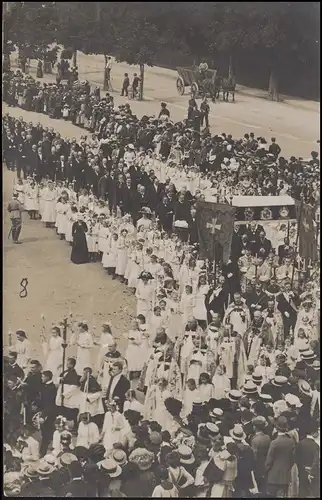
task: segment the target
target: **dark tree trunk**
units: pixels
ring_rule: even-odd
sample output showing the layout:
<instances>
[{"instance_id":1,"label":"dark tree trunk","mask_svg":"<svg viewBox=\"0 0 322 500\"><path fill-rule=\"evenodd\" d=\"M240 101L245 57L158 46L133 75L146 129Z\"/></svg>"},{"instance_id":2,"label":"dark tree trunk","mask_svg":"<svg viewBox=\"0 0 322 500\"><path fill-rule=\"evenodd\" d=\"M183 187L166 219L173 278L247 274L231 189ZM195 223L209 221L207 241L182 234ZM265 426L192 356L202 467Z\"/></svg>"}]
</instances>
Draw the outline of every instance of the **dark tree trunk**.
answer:
<instances>
[{"instance_id":1,"label":"dark tree trunk","mask_svg":"<svg viewBox=\"0 0 322 500\"><path fill-rule=\"evenodd\" d=\"M77 49L74 49L72 59L73 67L76 68L77 64Z\"/></svg>"},{"instance_id":2,"label":"dark tree trunk","mask_svg":"<svg viewBox=\"0 0 322 500\"><path fill-rule=\"evenodd\" d=\"M104 72L103 85L103 89L104 91L108 91L107 73L107 68L106 70L108 60L107 57L108 57L107 54L104 54L104 59L105 63L104 68Z\"/></svg>"},{"instance_id":3,"label":"dark tree trunk","mask_svg":"<svg viewBox=\"0 0 322 500\"><path fill-rule=\"evenodd\" d=\"M144 64L140 64L140 85L139 100L143 101L143 97L144 79Z\"/></svg>"}]
</instances>

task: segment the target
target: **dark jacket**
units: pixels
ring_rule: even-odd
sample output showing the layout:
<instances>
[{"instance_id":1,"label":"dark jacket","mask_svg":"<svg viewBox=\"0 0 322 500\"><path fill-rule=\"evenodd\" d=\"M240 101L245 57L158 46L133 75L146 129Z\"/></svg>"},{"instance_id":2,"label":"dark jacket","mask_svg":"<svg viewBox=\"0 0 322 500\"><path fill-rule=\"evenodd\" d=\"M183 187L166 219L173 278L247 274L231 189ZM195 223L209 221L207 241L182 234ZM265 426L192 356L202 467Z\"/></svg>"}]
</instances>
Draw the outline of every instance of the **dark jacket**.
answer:
<instances>
[{"instance_id":1,"label":"dark jacket","mask_svg":"<svg viewBox=\"0 0 322 500\"><path fill-rule=\"evenodd\" d=\"M119 398L119 411L123 413L123 408L126 397L125 398L126 393L130 388L130 381L123 375L122 374L114 389L112 393L107 388L106 398L108 399L112 399L116 397Z\"/></svg>"},{"instance_id":2,"label":"dark jacket","mask_svg":"<svg viewBox=\"0 0 322 500\"><path fill-rule=\"evenodd\" d=\"M274 485L288 485L291 478L291 470L294 463L294 454L295 448L293 439L286 434L280 434L271 443L268 452L265 464L265 467L267 475L267 483Z\"/></svg>"},{"instance_id":3,"label":"dark jacket","mask_svg":"<svg viewBox=\"0 0 322 500\"><path fill-rule=\"evenodd\" d=\"M268 452L270 446L271 440L269 436L263 432L257 432L253 437L250 442L253 452L254 452L255 468L254 467L255 478L263 478L265 475L265 464Z\"/></svg>"}]
</instances>

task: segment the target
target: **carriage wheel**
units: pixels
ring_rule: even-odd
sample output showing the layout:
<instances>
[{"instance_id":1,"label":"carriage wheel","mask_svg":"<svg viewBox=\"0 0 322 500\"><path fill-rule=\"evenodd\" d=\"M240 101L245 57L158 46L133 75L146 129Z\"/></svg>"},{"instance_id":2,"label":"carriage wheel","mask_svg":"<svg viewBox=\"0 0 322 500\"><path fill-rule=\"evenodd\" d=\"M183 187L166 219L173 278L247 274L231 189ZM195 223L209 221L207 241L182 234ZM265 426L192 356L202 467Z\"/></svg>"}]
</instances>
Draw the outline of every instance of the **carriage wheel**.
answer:
<instances>
[{"instance_id":1,"label":"carriage wheel","mask_svg":"<svg viewBox=\"0 0 322 500\"><path fill-rule=\"evenodd\" d=\"M177 77L176 85L178 93L182 96L183 95L185 91L185 87L183 79L180 76L178 79Z\"/></svg>"},{"instance_id":2,"label":"carriage wheel","mask_svg":"<svg viewBox=\"0 0 322 500\"><path fill-rule=\"evenodd\" d=\"M195 82L194 81L191 85L191 96L195 98L197 98L199 93L199 88L197 83Z\"/></svg>"}]
</instances>

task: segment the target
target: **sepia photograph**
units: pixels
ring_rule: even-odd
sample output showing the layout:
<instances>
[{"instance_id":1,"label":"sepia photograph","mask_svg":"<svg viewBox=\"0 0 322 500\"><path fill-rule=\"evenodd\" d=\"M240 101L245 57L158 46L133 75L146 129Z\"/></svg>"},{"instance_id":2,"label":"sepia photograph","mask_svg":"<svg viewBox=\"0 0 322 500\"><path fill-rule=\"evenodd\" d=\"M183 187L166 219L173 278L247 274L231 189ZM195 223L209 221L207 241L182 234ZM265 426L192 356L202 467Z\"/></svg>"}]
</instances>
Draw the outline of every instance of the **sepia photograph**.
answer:
<instances>
[{"instance_id":1,"label":"sepia photograph","mask_svg":"<svg viewBox=\"0 0 322 500\"><path fill-rule=\"evenodd\" d=\"M3 369L3 489L4 497L149 498L320 498L320 2L2 2L2 51Z\"/></svg>"}]
</instances>

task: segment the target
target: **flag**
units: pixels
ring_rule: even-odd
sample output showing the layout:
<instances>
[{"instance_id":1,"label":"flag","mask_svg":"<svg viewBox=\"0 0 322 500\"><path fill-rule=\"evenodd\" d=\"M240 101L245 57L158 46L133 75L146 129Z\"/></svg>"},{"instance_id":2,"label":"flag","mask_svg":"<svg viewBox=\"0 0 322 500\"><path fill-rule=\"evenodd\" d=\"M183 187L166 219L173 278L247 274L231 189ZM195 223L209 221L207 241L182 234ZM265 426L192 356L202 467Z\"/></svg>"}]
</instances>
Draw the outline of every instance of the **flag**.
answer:
<instances>
[{"instance_id":1,"label":"flag","mask_svg":"<svg viewBox=\"0 0 322 500\"><path fill-rule=\"evenodd\" d=\"M228 261L230 256L232 238L234 227L234 218L235 208L227 204L223 204L206 202L198 202L197 207L197 218L196 216L200 250L200 255L202 259L207 259L211 261L218 260L218 256L215 249L219 247L222 252L222 260L225 265Z\"/></svg>"},{"instance_id":2,"label":"flag","mask_svg":"<svg viewBox=\"0 0 322 500\"><path fill-rule=\"evenodd\" d=\"M303 258L314 261L318 260L317 246L316 239L316 232L314 224L315 211L313 207L305 204L303 202L295 201L296 210L298 226L298 235L299 251L299 255Z\"/></svg>"}]
</instances>

